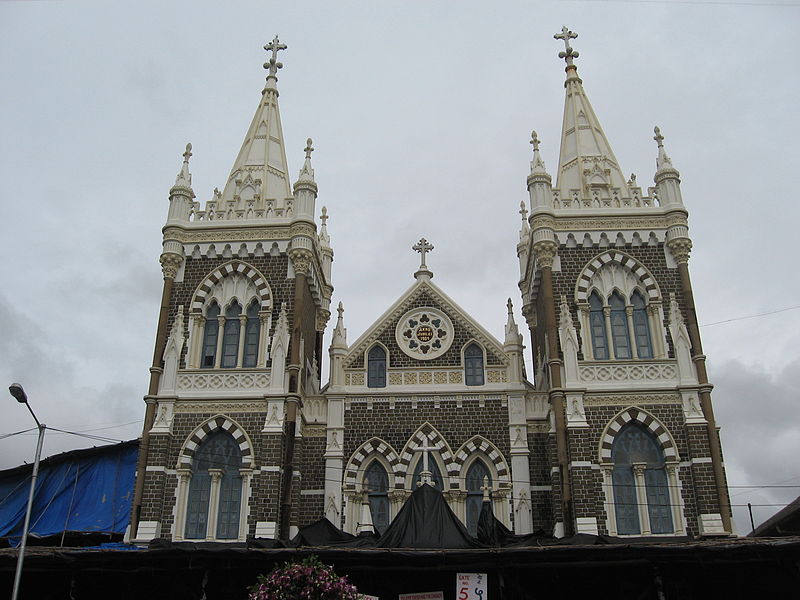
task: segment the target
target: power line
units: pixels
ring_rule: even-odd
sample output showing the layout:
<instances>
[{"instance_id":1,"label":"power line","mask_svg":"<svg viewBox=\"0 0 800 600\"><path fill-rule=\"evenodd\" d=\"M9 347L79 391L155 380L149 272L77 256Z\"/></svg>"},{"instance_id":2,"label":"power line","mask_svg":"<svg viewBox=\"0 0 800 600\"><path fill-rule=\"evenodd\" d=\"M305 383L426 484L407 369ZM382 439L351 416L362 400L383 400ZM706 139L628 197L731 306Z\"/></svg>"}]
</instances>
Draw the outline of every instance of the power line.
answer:
<instances>
[{"instance_id":1,"label":"power line","mask_svg":"<svg viewBox=\"0 0 800 600\"><path fill-rule=\"evenodd\" d=\"M737 321L760 317L784 312L799 309L800 305L799 305L789 307L745 316L736 317L720 321L699 325L699 327L706 327L721 324Z\"/></svg>"}]
</instances>

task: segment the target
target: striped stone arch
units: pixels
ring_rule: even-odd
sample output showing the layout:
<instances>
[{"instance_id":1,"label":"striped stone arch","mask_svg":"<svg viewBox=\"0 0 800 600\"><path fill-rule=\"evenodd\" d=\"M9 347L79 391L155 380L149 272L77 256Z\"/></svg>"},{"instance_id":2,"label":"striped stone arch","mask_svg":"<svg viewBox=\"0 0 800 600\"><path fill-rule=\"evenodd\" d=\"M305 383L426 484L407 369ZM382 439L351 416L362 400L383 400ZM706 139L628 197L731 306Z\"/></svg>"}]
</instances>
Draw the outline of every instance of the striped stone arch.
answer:
<instances>
[{"instance_id":1,"label":"striped stone arch","mask_svg":"<svg viewBox=\"0 0 800 600\"><path fill-rule=\"evenodd\" d=\"M238 260L232 260L217 267L206 276L195 292L192 301L191 312L200 312L205 304L208 295L216 284L227 276L237 273L241 274L252 281L258 292L261 310L270 310L272 302L272 294L266 278L253 266Z\"/></svg>"},{"instance_id":2,"label":"striped stone arch","mask_svg":"<svg viewBox=\"0 0 800 600\"><path fill-rule=\"evenodd\" d=\"M384 458L389 465L391 470L391 474L394 478L396 483L398 476L398 468L400 460L396 452L389 443L377 437L373 437L362 444L351 456L346 467L344 477L344 484L346 489L355 490L358 479L358 471L366 466L365 462L372 454L377 454Z\"/></svg>"},{"instance_id":3,"label":"striped stone arch","mask_svg":"<svg viewBox=\"0 0 800 600\"><path fill-rule=\"evenodd\" d=\"M178 469L191 468L193 458L199 446L210 434L219 429L226 431L231 434L241 450L243 467L253 467L253 444L249 437L241 426L231 418L223 415L217 415L210 418L195 429L182 446L178 460Z\"/></svg>"},{"instance_id":4,"label":"striped stone arch","mask_svg":"<svg viewBox=\"0 0 800 600\"><path fill-rule=\"evenodd\" d=\"M445 466L446 474L441 474L449 479L451 489L457 489L458 483L459 469L454 460L454 455L444 437L429 422L425 422L414 432L406 443L400 456L399 476L396 475L396 487L404 487L406 475L408 474L415 453L420 451L426 436L432 445L430 449L438 452Z\"/></svg>"},{"instance_id":5,"label":"striped stone arch","mask_svg":"<svg viewBox=\"0 0 800 600\"><path fill-rule=\"evenodd\" d=\"M679 457L674 440L664 425L652 415L642 409L634 407L629 407L619 413L612 419L603 432L600 440L599 455L601 463L608 464L612 462L611 454L613 442L615 437L622 427L631 422L636 422L648 429L655 435L662 449L666 461L678 461Z\"/></svg>"},{"instance_id":6,"label":"striped stone arch","mask_svg":"<svg viewBox=\"0 0 800 600\"><path fill-rule=\"evenodd\" d=\"M494 467L497 474L498 483L509 483L509 468L500 450L491 442L480 435L476 435L463 444L455 454L454 462L457 466L460 474L464 465L470 457L476 453L480 453L486 456ZM464 480L466 473L460 479Z\"/></svg>"},{"instance_id":7,"label":"striped stone arch","mask_svg":"<svg viewBox=\"0 0 800 600\"><path fill-rule=\"evenodd\" d=\"M631 256L618 250L608 250L596 256L584 267L577 280L575 292L575 299L579 304L588 303L589 287L593 276L604 266L611 263L616 263L630 270L641 282L650 301L661 301L660 291L652 274L638 261Z\"/></svg>"}]
</instances>

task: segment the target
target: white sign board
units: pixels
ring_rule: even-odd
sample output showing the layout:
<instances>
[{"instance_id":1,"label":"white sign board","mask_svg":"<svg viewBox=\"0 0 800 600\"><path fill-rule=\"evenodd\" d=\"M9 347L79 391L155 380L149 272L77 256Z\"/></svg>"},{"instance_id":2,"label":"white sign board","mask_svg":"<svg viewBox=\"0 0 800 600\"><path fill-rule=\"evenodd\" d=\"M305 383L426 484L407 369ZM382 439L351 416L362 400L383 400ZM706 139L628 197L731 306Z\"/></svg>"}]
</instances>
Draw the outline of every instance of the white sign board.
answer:
<instances>
[{"instance_id":1,"label":"white sign board","mask_svg":"<svg viewBox=\"0 0 800 600\"><path fill-rule=\"evenodd\" d=\"M457 573L456 600L488 600L487 584L488 580L487 574L483 573Z\"/></svg>"},{"instance_id":2,"label":"white sign board","mask_svg":"<svg viewBox=\"0 0 800 600\"><path fill-rule=\"evenodd\" d=\"M440 592L413 593L403 594L399 594L398 600L443 600L443 592L439 591Z\"/></svg>"}]
</instances>

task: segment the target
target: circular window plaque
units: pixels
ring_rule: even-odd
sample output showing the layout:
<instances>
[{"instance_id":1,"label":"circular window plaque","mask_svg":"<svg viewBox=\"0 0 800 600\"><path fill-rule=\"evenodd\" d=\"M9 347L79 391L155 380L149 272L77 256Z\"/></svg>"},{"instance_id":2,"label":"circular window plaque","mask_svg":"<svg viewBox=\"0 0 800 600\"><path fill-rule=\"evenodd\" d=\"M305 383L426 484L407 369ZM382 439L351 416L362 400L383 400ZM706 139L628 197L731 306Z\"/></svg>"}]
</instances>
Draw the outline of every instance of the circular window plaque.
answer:
<instances>
[{"instance_id":1,"label":"circular window plaque","mask_svg":"<svg viewBox=\"0 0 800 600\"><path fill-rule=\"evenodd\" d=\"M411 309L399 321L396 328L396 341L405 354L415 359L428 360L438 357L448 350L452 343L453 337L453 325L449 318L440 310L428 307Z\"/></svg>"}]
</instances>

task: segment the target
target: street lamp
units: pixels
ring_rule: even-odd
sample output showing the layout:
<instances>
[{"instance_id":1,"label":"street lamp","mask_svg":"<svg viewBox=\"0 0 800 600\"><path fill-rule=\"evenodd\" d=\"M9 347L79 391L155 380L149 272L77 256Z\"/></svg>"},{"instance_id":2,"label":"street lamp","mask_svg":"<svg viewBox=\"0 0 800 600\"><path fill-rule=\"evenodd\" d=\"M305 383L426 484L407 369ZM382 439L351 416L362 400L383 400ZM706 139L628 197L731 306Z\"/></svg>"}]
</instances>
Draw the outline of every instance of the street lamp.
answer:
<instances>
[{"instance_id":1,"label":"street lamp","mask_svg":"<svg viewBox=\"0 0 800 600\"><path fill-rule=\"evenodd\" d=\"M25 404L37 424L38 432L38 439L34 463L32 473L31 483L25 517L21 542L20 544L12 595L12 600L17 600L27 540L36 483L39 467L41 453L46 425L40 423L29 404L27 396L21 384L14 383L9 386L9 391L14 398L20 403Z\"/></svg>"}]
</instances>

